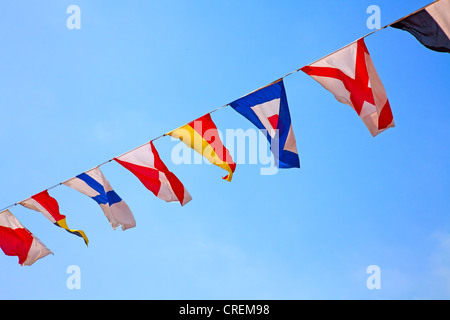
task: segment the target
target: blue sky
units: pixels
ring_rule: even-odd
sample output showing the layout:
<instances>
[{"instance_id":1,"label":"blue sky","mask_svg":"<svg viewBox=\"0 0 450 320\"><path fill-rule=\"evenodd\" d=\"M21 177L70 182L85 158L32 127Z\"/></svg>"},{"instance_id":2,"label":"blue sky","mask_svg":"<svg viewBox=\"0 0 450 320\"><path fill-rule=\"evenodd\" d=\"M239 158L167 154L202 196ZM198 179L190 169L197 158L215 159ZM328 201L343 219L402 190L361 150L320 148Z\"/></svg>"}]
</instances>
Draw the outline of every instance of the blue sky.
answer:
<instances>
[{"instance_id":1,"label":"blue sky","mask_svg":"<svg viewBox=\"0 0 450 320\"><path fill-rule=\"evenodd\" d=\"M104 174L134 213L138 227L125 231L112 229L95 201L63 185L50 191L72 229L84 229L91 243L87 249L82 240L52 225L40 214L17 205L10 211L55 253L28 267L19 267L16 257L0 255L0 299L447 299L450 295L449 153L448 143L450 114L449 55L428 50L406 32L389 28L365 38L367 46L388 95L397 126L373 138L351 107L341 104L308 75L299 72L284 79L302 168L283 170L272 176L260 175L261 164L239 164L231 183L223 181L224 170L210 165L178 165L171 163L171 149L178 143L166 137L155 142L161 157L191 193L193 200L184 207L158 199L130 173L114 162L101 167ZM52 1L1 3L0 100L2 119L0 128L2 193L1 208L24 199L159 136L315 60L369 33L366 8L374 3L381 8L381 25L387 24L431 2L427 1L229 1L134 1L121 4L104 1ZM228 107L212 114L218 129L250 129L252 124ZM68 30L66 8L73 3L81 8L81 30ZM377 264L381 271L381 290L368 290L366 268ZM67 266L76 265L81 269L81 289L67 289Z\"/></svg>"}]
</instances>

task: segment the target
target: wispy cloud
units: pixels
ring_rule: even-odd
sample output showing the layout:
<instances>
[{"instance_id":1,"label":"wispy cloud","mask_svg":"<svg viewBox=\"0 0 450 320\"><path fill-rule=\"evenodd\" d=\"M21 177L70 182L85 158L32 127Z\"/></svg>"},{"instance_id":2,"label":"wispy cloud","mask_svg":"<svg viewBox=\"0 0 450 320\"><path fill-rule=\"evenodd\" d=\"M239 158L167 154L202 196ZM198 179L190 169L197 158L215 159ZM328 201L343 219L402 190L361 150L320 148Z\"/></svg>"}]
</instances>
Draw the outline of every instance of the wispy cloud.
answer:
<instances>
[{"instance_id":1,"label":"wispy cloud","mask_svg":"<svg viewBox=\"0 0 450 320\"><path fill-rule=\"evenodd\" d=\"M450 294L450 234L441 232L434 232L431 237L436 243L435 250L431 252L430 259L430 265L433 275L439 278L439 282L445 291L445 293Z\"/></svg>"},{"instance_id":2,"label":"wispy cloud","mask_svg":"<svg viewBox=\"0 0 450 320\"><path fill-rule=\"evenodd\" d=\"M94 139L100 142L108 142L121 140L125 138L137 130L140 130L140 128L147 128L149 125L144 125L143 121L138 115L128 112L112 118L96 122L93 126L93 135Z\"/></svg>"}]
</instances>

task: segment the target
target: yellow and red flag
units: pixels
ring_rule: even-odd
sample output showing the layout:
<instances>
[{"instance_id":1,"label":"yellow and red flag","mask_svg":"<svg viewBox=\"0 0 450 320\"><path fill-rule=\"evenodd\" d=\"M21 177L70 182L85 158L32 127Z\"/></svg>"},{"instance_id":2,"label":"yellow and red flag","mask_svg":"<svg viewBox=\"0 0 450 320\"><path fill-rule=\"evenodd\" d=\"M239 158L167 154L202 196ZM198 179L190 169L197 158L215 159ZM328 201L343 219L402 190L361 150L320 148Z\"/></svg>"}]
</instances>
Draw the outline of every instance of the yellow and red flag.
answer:
<instances>
[{"instance_id":1,"label":"yellow and red flag","mask_svg":"<svg viewBox=\"0 0 450 320\"><path fill-rule=\"evenodd\" d=\"M168 133L167 134L182 141L189 147L193 149L207 159L213 164L222 168L228 172L228 176L222 177L227 181L231 181L233 173L235 170L236 166L227 148L223 144L219 136L219 133L209 113L183 126Z\"/></svg>"}]
</instances>

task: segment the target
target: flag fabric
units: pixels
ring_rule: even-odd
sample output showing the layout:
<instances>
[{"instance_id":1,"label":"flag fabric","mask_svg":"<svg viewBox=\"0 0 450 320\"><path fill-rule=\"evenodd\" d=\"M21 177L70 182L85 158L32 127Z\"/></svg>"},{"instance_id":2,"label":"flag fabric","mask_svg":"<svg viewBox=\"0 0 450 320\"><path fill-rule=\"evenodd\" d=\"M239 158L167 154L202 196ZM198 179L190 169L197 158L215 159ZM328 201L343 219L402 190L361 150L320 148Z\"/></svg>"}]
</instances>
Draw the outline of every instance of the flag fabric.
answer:
<instances>
[{"instance_id":1,"label":"flag fabric","mask_svg":"<svg viewBox=\"0 0 450 320\"><path fill-rule=\"evenodd\" d=\"M25 266L30 266L39 259L53 253L33 234L27 229L13 216L9 210L0 212L0 247L5 254L9 256L18 256L20 265Z\"/></svg>"},{"instance_id":2,"label":"flag fabric","mask_svg":"<svg viewBox=\"0 0 450 320\"><path fill-rule=\"evenodd\" d=\"M187 190L177 177L170 171L168 169L160 158L159 155L152 142L150 142L125 154L114 159L114 160L133 173L142 183L147 189L153 192L155 196L167 202L178 201L183 206L192 199Z\"/></svg>"},{"instance_id":3,"label":"flag fabric","mask_svg":"<svg viewBox=\"0 0 450 320\"><path fill-rule=\"evenodd\" d=\"M278 168L296 168L300 167L300 163L288 105L284 84L282 78L269 85L251 93L229 104L232 108L250 121L265 134L271 146L271 150Z\"/></svg>"},{"instance_id":4,"label":"flag fabric","mask_svg":"<svg viewBox=\"0 0 450 320\"><path fill-rule=\"evenodd\" d=\"M68 232L83 238L87 246L89 241L85 234L82 230L75 230L69 229L67 224L65 215L60 214L58 202L53 198L49 194L47 190L45 190L35 195L30 198L20 202L21 205L29 209L34 210L41 213L51 221L55 225L64 229Z\"/></svg>"},{"instance_id":5,"label":"flag fabric","mask_svg":"<svg viewBox=\"0 0 450 320\"><path fill-rule=\"evenodd\" d=\"M373 136L377 135L388 128L395 126L391 109L384 87L376 71L364 41L364 37L355 42L324 58L300 69L309 75L334 95L337 100L352 107L363 121Z\"/></svg>"},{"instance_id":6,"label":"flag fabric","mask_svg":"<svg viewBox=\"0 0 450 320\"><path fill-rule=\"evenodd\" d=\"M189 147L193 149L211 162L211 163L228 171L228 175L222 178L227 181L231 181L236 166L227 148L223 144L219 136L217 128L212 119L209 113L183 126L166 134L179 139Z\"/></svg>"},{"instance_id":7,"label":"flag fabric","mask_svg":"<svg viewBox=\"0 0 450 320\"><path fill-rule=\"evenodd\" d=\"M391 27L407 31L413 35L424 46L432 50L439 52L445 52L450 53L450 0L440 0L409 16L391 25Z\"/></svg>"},{"instance_id":8,"label":"flag fabric","mask_svg":"<svg viewBox=\"0 0 450 320\"><path fill-rule=\"evenodd\" d=\"M108 181L104 176L98 166L77 176L63 183L63 184L80 192L88 196L98 203L114 230L115 229L122 224L122 231L136 226L136 222L132 213L129 207L113 189Z\"/></svg>"}]
</instances>

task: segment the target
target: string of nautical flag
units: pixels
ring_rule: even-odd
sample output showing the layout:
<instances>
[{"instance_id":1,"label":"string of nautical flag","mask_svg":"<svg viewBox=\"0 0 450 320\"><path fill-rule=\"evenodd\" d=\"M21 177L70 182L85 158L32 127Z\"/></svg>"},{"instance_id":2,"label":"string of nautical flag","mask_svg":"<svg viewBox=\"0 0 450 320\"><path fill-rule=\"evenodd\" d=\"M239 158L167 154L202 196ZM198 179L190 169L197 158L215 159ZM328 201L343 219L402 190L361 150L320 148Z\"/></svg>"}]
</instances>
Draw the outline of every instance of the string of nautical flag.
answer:
<instances>
[{"instance_id":1,"label":"string of nautical flag","mask_svg":"<svg viewBox=\"0 0 450 320\"><path fill-rule=\"evenodd\" d=\"M217 128L211 116L213 112L228 106L247 119L265 134L278 168L300 168L300 163L284 83L286 77L302 70L335 96L338 101L351 107L361 119L373 137L387 129L395 126L393 115L385 89L372 61L364 40L368 36L389 26L410 32L423 46L435 51L450 53L450 0L438 0L398 20L366 35L353 42L246 95L230 103L211 111L199 118L160 136L119 156L113 158L93 168L17 203L11 205L0 211L0 247L6 255L19 257L19 265L32 265L35 261L53 253L33 234L20 223L12 214L9 209L19 204L27 208L41 213L55 225L80 238L88 245L89 241L84 231L69 228L65 215L61 214L57 200L50 196L48 191L60 185L65 185L93 199L100 207L113 229L120 227L124 230L135 227L136 221L129 207L115 191L99 168L113 160L129 171L150 191L157 197L167 202L179 202L182 207L193 199L180 180L169 170L160 157L152 142L167 135L176 138L203 156L211 163L227 171L224 180L231 182L236 166L228 150L221 141Z\"/></svg>"}]
</instances>

